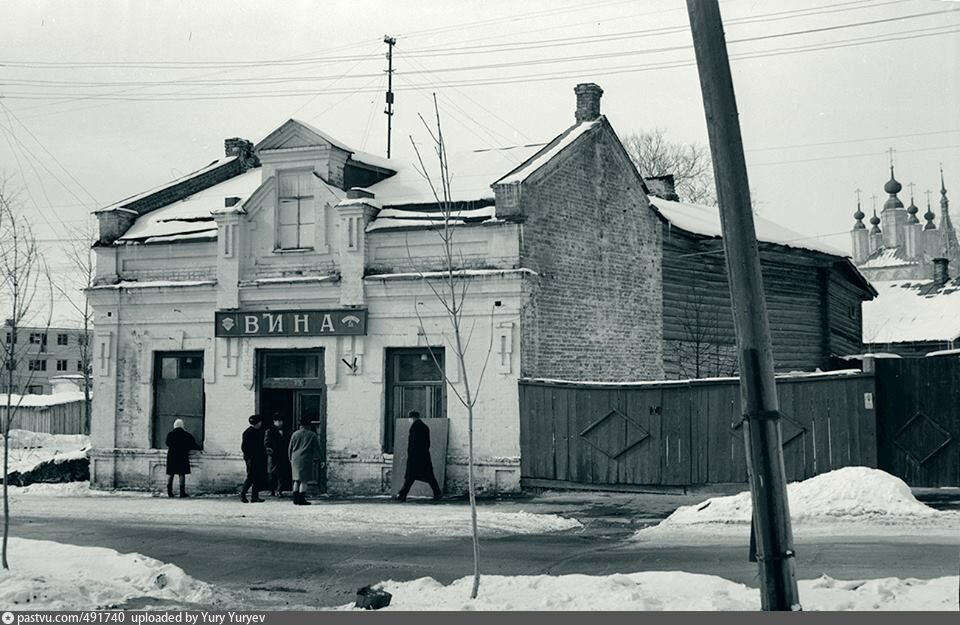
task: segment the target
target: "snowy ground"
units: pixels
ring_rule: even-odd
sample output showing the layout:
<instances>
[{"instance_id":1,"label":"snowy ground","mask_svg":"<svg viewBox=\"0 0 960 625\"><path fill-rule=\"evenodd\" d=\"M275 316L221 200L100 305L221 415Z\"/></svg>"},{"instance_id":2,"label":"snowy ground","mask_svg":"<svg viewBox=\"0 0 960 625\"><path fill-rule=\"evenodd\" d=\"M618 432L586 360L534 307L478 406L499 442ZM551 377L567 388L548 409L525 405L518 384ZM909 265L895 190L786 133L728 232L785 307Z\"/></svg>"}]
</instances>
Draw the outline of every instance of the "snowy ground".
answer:
<instances>
[{"instance_id":1,"label":"snowy ground","mask_svg":"<svg viewBox=\"0 0 960 625\"><path fill-rule=\"evenodd\" d=\"M949 536L960 545L960 512L935 510L918 501L903 481L882 471L865 467L845 467L803 481L789 484L787 489L794 532L799 536L865 533L874 536L915 534L919 536L932 533ZM681 507L656 526L639 530L633 538L643 541L700 542L726 536L742 537L749 526L752 510L749 491L730 496L710 498L700 503Z\"/></svg>"},{"instance_id":2,"label":"snowy ground","mask_svg":"<svg viewBox=\"0 0 960 625\"><path fill-rule=\"evenodd\" d=\"M58 435L34 432L25 430L14 429L10 431L8 473L25 473L48 461L61 461L85 458L90 447L89 437L84 435ZM3 452L2 437L0 437L0 470L2 470Z\"/></svg>"},{"instance_id":3,"label":"snowy ground","mask_svg":"<svg viewBox=\"0 0 960 625\"><path fill-rule=\"evenodd\" d=\"M91 490L87 482L45 484L11 489L14 515L20 509L36 510L45 506L69 505L72 519L140 520L180 526L241 525L295 530L313 534L322 533L361 537L382 534L409 536L423 535L455 537L470 535L469 506L462 502L435 504L423 502L396 503L386 498L347 502L316 500L310 507L294 506L289 498L273 499L261 504L242 504L234 497L203 497L173 500L144 493L113 493ZM483 535L518 534L527 535L582 528L580 521L554 514L540 514L519 510L506 512L481 507L478 512L478 524Z\"/></svg>"},{"instance_id":4,"label":"snowy ground","mask_svg":"<svg viewBox=\"0 0 960 625\"><path fill-rule=\"evenodd\" d=\"M658 571L604 576L573 575L553 576L483 576L478 600L469 600L472 577L464 577L446 586L428 577L406 582L384 581L380 586L393 595L389 609L421 611L434 610L540 610L565 611L640 610L731 611L758 610L760 606L759 590L717 576ZM826 577L798 582L803 610L957 610L959 577L953 576L929 580L890 578L860 581L841 581ZM352 609L351 604L341 609Z\"/></svg>"},{"instance_id":5,"label":"snowy ground","mask_svg":"<svg viewBox=\"0 0 960 625\"><path fill-rule=\"evenodd\" d=\"M111 549L68 545L55 542L11 538L9 545L10 571L0 571L0 605L12 609L86 610L118 607L135 600L141 605L157 604L187 606L194 605L215 606L220 594L211 586L190 577L179 567L137 554L121 554Z\"/></svg>"}]
</instances>

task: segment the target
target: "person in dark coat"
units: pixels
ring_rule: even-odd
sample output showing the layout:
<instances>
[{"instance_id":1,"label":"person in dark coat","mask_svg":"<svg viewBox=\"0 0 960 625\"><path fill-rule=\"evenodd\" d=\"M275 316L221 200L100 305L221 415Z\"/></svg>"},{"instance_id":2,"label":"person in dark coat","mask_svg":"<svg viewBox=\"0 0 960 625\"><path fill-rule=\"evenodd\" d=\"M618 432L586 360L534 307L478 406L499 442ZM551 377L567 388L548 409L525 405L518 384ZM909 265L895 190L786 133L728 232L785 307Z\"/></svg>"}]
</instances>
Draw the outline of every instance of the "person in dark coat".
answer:
<instances>
[{"instance_id":1,"label":"person in dark coat","mask_svg":"<svg viewBox=\"0 0 960 625\"><path fill-rule=\"evenodd\" d=\"M441 490L435 476L430 453L430 429L421 419L418 411L410 411L409 416L414 422L410 425L407 452L407 460L404 483L398 494L398 501L405 501L408 493L415 481L423 481L429 484L433 492L433 499L438 501L441 497Z\"/></svg>"},{"instance_id":2,"label":"person in dark coat","mask_svg":"<svg viewBox=\"0 0 960 625\"><path fill-rule=\"evenodd\" d=\"M274 414L272 421L272 426L267 429L264 435L264 444L267 455L267 469L269 485L272 495L283 497L283 491L289 489L291 478L291 467L288 453L290 434L283 426L283 420L279 414Z\"/></svg>"},{"instance_id":3,"label":"person in dark coat","mask_svg":"<svg viewBox=\"0 0 960 625\"><path fill-rule=\"evenodd\" d=\"M243 485L240 497L243 503L248 503L247 493L252 487L252 495L249 501L255 503L265 501L259 497L259 491L266 481L267 457L262 429L262 420L260 415L253 415L248 418L250 425L243 433L241 448L246 466L246 479Z\"/></svg>"},{"instance_id":4,"label":"person in dark coat","mask_svg":"<svg viewBox=\"0 0 960 625\"><path fill-rule=\"evenodd\" d=\"M193 436L184 429L184 423L182 419L175 419L172 431L168 433L165 443L168 449L166 461L166 472L168 476L167 485L167 491L168 497L173 498L173 480L175 475L179 476L179 497L184 498L188 497L185 488L185 475L191 473L189 454L190 450L199 450L200 448Z\"/></svg>"},{"instance_id":5,"label":"person in dark coat","mask_svg":"<svg viewBox=\"0 0 960 625\"><path fill-rule=\"evenodd\" d=\"M303 416L300 422L300 428L291 437L288 451L292 470L293 486L293 504L298 505L312 505L306 499L307 482L314 477L314 466L317 460L322 459L322 450L317 433L313 431L309 417Z\"/></svg>"}]
</instances>

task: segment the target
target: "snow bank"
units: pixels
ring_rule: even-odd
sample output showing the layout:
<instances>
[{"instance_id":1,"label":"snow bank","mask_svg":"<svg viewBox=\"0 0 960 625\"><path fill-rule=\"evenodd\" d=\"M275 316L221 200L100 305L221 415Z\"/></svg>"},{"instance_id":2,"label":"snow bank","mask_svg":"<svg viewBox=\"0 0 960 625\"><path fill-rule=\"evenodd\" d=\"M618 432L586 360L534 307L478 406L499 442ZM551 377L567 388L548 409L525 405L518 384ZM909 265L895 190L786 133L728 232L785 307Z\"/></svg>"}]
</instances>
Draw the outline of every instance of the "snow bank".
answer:
<instances>
[{"instance_id":1,"label":"snow bank","mask_svg":"<svg viewBox=\"0 0 960 625\"><path fill-rule=\"evenodd\" d=\"M790 483L787 487L792 519L800 519L814 517L846 517L851 518L882 515L905 516L935 516L939 512L921 503L913 496L909 487L901 480L880 470L863 467L845 467L799 482ZM731 496L711 498L699 504L681 507L663 522L674 524L719 523L750 523L752 511L750 491Z\"/></svg>"},{"instance_id":2,"label":"snow bank","mask_svg":"<svg viewBox=\"0 0 960 625\"><path fill-rule=\"evenodd\" d=\"M9 456L8 474L18 473L23 474L33 470L47 462L62 462L86 458L90 445L89 437L85 435L72 435L50 434L16 429L12 429L9 434ZM3 448L0 444L0 462L2 462Z\"/></svg>"},{"instance_id":3,"label":"snow bank","mask_svg":"<svg viewBox=\"0 0 960 625\"><path fill-rule=\"evenodd\" d=\"M0 573L0 606L15 609L86 610L118 607L132 599L145 597L166 602L197 604L209 604L216 598L213 587L190 577L180 568L136 553L122 554L111 549L69 545L54 542L11 538L9 542L11 571Z\"/></svg>"},{"instance_id":4,"label":"snow bank","mask_svg":"<svg viewBox=\"0 0 960 625\"><path fill-rule=\"evenodd\" d=\"M379 585L394 596L387 610L447 611L478 610L523 610L576 611L629 610L739 611L760 609L759 590L715 576L680 572L662 572L658 571L604 576L574 575L552 576L482 576L478 600L469 600L472 577L461 578L446 586L428 577L406 582L386 581ZM957 576L927 580L889 578L863 581L839 581L826 577L798 582L803 610L957 610Z\"/></svg>"},{"instance_id":5,"label":"snow bank","mask_svg":"<svg viewBox=\"0 0 960 625\"><path fill-rule=\"evenodd\" d=\"M461 537L470 535L470 510L466 503L399 503L343 502L316 500L308 507L293 506L289 498L280 499L268 498L265 504L244 505L235 497L200 497L173 500L141 492L110 492L90 490L87 481L61 485L45 484L11 489L21 514L39 514L52 504L46 498L60 496L68 499L72 519L101 519L154 522L158 517L175 526L267 527L312 535L320 533L362 537L377 536L428 536ZM519 509L515 511L494 510L487 506L478 508L478 525L482 535L533 535L583 528L578 520L553 514L536 514Z\"/></svg>"},{"instance_id":6,"label":"snow bank","mask_svg":"<svg viewBox=\"0 0 960 625\"><path fill-rule=\"evenodd\" d=\"M796 528L804 530L815 530L826 527L839 529L852 524L857 527L868 526L880 529L885 527L900 528L922 525L945 529L960 525L960 516L955 512L940 512L921 503L913 495L909 487L901 480L880 470L864 467L845 467L800 482L790 483L787 487L791 516ZM713 534L726 528L747 528L752 514L751 494L747 491L736 495L712 498L698 504L681 507L655 527L642 528L634 535L638 539L697 534Z\"/></svg>"}]
</instances>

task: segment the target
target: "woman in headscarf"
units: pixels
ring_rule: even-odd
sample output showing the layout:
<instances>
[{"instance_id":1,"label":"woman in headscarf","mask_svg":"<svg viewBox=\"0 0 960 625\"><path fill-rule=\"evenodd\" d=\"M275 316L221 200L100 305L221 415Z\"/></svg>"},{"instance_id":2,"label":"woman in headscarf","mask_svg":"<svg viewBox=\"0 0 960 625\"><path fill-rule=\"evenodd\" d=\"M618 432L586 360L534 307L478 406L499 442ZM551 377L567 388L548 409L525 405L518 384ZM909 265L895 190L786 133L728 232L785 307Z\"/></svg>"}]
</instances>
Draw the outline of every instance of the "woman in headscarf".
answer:
<instances>
[{"instance_id":1,"label":"woman in headscarf","mask_svg":"<svg viewBox=\"0 0 960 625\"><path fill-rule=\"evenodd\" d=\"M293 504L298 505L312 505L306 499L306 486L308 481L314 478L314 463L321 457L321 448L317 434L311 428L311 422L307 416L300 419L300 428L291 436L289 447L289 455L292 469L293 491Z\"/></svg>"},{"instance_id":2,"label":"woman in headscarf","mask_svg":"<svg viewBox=\"0 0 960 625\"><path fill-rule=\"evenodd\" d=\"M201 449L194 437L184 429L184 421L178 418L174 422L172 431L168 433L165 443L168 448L166 463L166 472L168 476L167 485L167 491L168 497L173 498L173 480L175 475L179 476L179 497L184 498L188 497L185 488L185 475L191 473L189 454L190 450Z\"/></svg>"}]
</instances>

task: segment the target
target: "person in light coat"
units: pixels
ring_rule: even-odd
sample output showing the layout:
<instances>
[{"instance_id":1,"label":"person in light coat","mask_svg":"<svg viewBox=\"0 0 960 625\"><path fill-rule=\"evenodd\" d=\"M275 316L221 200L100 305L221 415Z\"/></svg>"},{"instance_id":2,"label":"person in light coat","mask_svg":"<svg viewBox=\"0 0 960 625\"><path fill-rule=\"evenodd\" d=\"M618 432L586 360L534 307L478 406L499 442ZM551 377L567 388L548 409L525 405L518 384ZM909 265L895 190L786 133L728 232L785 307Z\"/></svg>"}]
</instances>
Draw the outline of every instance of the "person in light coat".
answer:
<instances>
[{"instance_id":1,"label":"person in light coat","mask_svg":"<svg viewBox=\"0 0 960 625\"><path fill-rule=\"evenodd\" d=\"M293 490L293 504L298 505L312 505L306 499L306 483L314 477L314 466L316 461L321 459L322 453L318 436L311 428L311 422L307 416L300 419L300 428L292 435L289 445L289 456L292 470Z\"/></svg>"}]
</instances>

